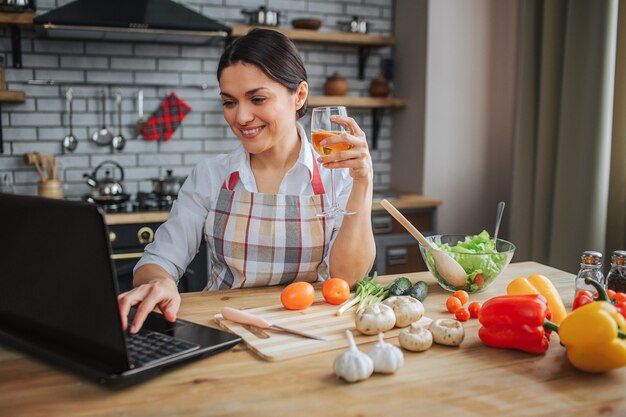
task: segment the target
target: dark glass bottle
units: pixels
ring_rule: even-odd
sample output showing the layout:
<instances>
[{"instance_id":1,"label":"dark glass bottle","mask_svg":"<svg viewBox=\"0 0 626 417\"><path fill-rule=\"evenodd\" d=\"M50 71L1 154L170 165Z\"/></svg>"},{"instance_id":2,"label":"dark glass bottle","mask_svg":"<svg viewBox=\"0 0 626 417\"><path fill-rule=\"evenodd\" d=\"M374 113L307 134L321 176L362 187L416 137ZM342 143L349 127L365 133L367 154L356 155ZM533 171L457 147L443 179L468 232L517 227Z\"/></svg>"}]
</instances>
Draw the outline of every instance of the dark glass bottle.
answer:
<instances>
[{"instance_id":1,"label":"dark glass bottle","mask_svg":"<svg viewBox=\"0 0 626 417\"><path fill-rule=\"evenodd\" d=\"M623 250L613 251L612 256L611 269L607 276L607 289L613 290L617 292L622 292L626 293L626 251Z\"/></svg>"}]
</instances>

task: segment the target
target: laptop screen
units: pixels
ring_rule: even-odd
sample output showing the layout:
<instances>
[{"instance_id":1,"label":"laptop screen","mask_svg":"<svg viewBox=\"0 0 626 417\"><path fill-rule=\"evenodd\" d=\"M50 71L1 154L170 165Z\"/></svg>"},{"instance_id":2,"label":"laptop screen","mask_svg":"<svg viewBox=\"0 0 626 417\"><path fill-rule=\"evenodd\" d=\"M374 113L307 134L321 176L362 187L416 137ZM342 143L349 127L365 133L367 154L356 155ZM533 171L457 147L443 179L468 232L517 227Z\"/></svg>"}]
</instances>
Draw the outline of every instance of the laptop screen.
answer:
<instances>
[{"instance_id":1,"label":"laptop screen","mask_svg":"<svg viewBox=\"0 0 626 417\"><path fill-rule=\"evenodd\" d=\"M74 354L90 361L92 365L106 372L114 373L128 369L128 362L117 302L117 285L104 218L95 204L4 194L0 194L0 233L2 237L0 247L0 330L50 349Z\"/></svg>"}]
</instances>

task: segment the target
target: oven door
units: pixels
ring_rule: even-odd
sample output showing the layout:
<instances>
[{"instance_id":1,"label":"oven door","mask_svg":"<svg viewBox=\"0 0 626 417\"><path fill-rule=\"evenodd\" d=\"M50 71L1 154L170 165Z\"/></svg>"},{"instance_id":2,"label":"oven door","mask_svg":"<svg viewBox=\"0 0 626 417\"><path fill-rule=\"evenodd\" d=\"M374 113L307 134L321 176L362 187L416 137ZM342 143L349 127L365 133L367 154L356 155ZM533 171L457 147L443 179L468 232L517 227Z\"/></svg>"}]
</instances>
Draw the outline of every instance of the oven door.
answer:
<instances>
[{"instance_id":1,"label":"oven door","mask_svg":"<svg viewBox=\"0 0 626 417\"><path fill-rule=\"evenodd\" d=\"M115 263L118 282L120 292L125 292L133 289L133 269L143 254L145 246L153 241L154 233L161 223L148 223L146 224L129 224L109 225L109 236L113 252L112 257ZM179 281L178 286L180 292L189 292L200 291L206 286L208 274L208 263L207 248L205 242L203 241L196 256L187 268L186 272Z\"/></svg>"}]
</instances>

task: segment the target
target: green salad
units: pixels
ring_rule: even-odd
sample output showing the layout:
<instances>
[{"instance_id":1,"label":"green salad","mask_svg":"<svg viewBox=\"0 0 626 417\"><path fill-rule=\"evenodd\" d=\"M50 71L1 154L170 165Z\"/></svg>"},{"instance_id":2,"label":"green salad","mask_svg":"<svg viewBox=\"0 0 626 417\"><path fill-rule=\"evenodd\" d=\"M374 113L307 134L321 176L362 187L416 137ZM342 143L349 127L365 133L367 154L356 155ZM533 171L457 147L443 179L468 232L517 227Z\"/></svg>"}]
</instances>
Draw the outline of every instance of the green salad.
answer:
<instances>
[{"instance_id":1,"label":"green salad","mask_svg":"<svg viewBox=\"0 0 626 417\"><path fill-rule=\"evenodd\" d=\"M477 291L497 277L506 265L507 261L507 253L498 253L495 247L495 241L492 239L487 231L483 230L481 233L473 236L467 236L464 241L460 241L455 245L433 243L434 247L450 253L453 258L461 265L467 274L467 280L464 288L471 292ZM431 270L435 270L435 262L429 252L427 258ZM476 256L476 254L481 254L486 256Z\"/></svg>"}]
</instances>

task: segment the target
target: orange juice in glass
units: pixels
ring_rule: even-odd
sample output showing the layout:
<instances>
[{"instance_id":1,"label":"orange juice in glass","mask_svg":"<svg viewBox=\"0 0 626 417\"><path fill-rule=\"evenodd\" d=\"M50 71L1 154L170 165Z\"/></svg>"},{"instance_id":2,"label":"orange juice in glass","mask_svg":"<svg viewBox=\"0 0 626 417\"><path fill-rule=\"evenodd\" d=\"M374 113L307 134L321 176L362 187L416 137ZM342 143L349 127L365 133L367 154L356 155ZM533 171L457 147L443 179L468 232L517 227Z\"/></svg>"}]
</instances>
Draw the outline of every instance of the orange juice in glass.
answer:
<instances>
[{"instance_id":1,"label":"orange juice in glass","mask_svg":"<svg viewBox=\"0 0 626 417\"><path fill-rule=\"evenodd\" d=\"M324 156L331 155L340 151L350 149L350 144L345 142L341 143L320 145L323 140L341 134L345 132L343 125L330 120L332 116L347 116L347 112L344 106L338 106L334 107L322 107L314 108L312 112L311 125L311 143L319 155ZM354 212L347 212L340 207L337 202L333 174L334 168L330 170L331 187L331 207L318 215L324 217L334 217L355 214Z\"/></svg>"}]
</instances>

